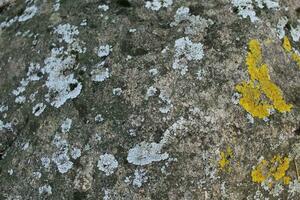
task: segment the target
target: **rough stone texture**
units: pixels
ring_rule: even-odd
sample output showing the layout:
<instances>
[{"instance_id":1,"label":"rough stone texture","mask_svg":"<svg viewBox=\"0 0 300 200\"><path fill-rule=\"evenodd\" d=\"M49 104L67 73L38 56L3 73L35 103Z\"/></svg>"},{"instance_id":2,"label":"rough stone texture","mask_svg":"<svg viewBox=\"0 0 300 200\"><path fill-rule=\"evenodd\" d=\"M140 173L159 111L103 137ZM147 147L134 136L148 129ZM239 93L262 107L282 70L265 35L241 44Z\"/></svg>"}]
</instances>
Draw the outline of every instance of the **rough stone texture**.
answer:
<instances>
[{"instance_id":1,"label":"rough stone texture","mask_svg":"<svg viewBox=\"0 0 300 200\"><path fill-rule=\"evenodd\" d=\"M60 0L55 1L35 0L0 1L0 82L0 128L0 157L0 199L186 199L300 199L300 186L294 187L300 172L300 68L284 50L276 28L279 19L286 16L288 21L284 29L294 48L299 51L299 42L292 40L290 30L297 27L300 14L300 0L281 0L277 9L261 8L253 1L253 8L259 20L254 22L240 16L238 8L229 0L185 0L162 1L155 0L150 4L142 0ZM268 63L271 79L283 92L284 99L293 105L292 111L285 113L276 112L264 121L255 117L253 123L247 117L247 113L233 98L236 92L235 86L249 77L246 64L247 44L252 39L258 39L262 45L264 62ZM252 181L251 172L258 164L261 157L270 160L275 155L289 156L291 162L286 173L291 179L289 186L275 180L267 187ZM41 65L36 74L39 80L30 81L20 96L26 96L25 102L16 103L16 97L13 93L21 84L21 80L26 78L31 63ZM203 59L198 51L188 50L182 55L176 56L175 41L186 36L191 42L203 45ZM196 19L194 33L185 30L192 25L192 19L185 19L176 26L169 26L175 21L174 16L179 7L188 7L190 15L200 16L202 20ZM50 60L55 67L45 73L46 59L51 57L51 51L55 48L65 47L54 62ZM65 97L77 89L80 95L73 94L60 106L51 105L54 97ZM46 83L51 75L55 83L62 83L62 90L50 91ZM128 152L138 145L142 150L137 157L127 158ZM223 152L231 148L233 153L227 155L225 169L220 167ZM180 66L188 66L186 71L172 68L175 59L180 59ZM69 33L59 33L58 26L70 24ZM158 2L162 5L159 10L146 8ZM46 106L44 111L32 109L39 103ZM62 125L67 118L72 122L62 132ZM106 154L113 155L101 163L100 156ZM102 168L108 167L109 174L96 167L99 161ZM14 22L6 26L2 23L15 18ZM140 166L133 159L143 159ZM40 111L39 117L34 115ZM100 54L99 47L103 46Z\"/></svg>"}]
</instances>

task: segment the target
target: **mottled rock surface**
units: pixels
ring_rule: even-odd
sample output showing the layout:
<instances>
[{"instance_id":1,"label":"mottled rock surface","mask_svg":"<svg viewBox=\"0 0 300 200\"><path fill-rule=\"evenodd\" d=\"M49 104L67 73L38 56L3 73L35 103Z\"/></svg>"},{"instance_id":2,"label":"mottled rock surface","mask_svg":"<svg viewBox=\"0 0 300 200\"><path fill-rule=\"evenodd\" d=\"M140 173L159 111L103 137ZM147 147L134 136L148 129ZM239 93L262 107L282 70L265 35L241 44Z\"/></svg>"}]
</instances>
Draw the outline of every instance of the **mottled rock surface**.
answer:
<instances>
[{"instance_id":1,"label":"mottled rock surface","mask_svg":"<svg viewBox=\"0 0 300 200\"><path fill-rule=\"evenodd\" d=\"M0 0L0 199L54 199L137 199L299 199L300 193L300 44L300 0L127 0ZM256 109L258 105L268 105L268 113L259 117L246 106ZM286 104L291 105L291 109L281 109L274 103L279 93ZM240 93L236 86L243 83L251 88L245 93ZM264 63L268 71L262 78L252 78L263 74L254 72L262 68ZM254 71L250 70L251 50L254 56ZM251 41L261 47L261 52L250 47ZM246 103L241 99L249 95Z\"/></svg>"}]
</instances>

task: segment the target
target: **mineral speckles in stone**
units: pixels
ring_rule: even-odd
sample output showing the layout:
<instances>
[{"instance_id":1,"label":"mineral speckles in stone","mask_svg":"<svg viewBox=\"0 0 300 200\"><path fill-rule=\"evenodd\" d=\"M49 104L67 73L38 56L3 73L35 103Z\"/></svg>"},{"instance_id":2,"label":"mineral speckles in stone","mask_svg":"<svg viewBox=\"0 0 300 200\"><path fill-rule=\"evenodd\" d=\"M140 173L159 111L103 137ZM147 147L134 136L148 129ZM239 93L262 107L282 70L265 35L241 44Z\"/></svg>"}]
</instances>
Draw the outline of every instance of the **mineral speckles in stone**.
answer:
<instances>
[{"instance_id":1,"label":"mineral speckles in stone","mask_svg":"<svg viewBox=\"0 0 300 200\"><path fill-rule=\"evenodd\" d=\"M135 165L145 165L153 163L151 162L156 162L167 159L169 157L168 153L165 153L161 154L161 149L162 151L163 144L157 143L149 143L143 142L141 143L136 145L136 146L129 150L127 158L128 162Z\"/></svg>"},{"instance_id":2,"label":"mineral speckles in stone","mask_svg":"<svg viewBox=\"0 0 300 200\"><path fill-rule=\"evenodd\" d=\"M203 49L203 45L200 43L193 43L188 37L184 37L179 39L178 38L175 42L175 46L174 47L175 51L174 60L172 67L173 69L180 70L181 75L185 75L188 70L188 62L191 61L198 61L202 59L204 55Z\"/></svg>"},{"instance_id":3,"label":"mineral speckles in stone","mask_svg":"<svg viewBox=\"0 0 300 200\"><path fill-rule=\"evenodd\" d=\"M158 11L159 10L163 7L167 8L168 7L172 5L173 4L173 0L154 0L152 1L146 1L145 3L145 7L148 9L150 9L154 11Z\"/></svg>"},{"instance_id":4,"label":"mineral speckles in stone","mask_svg":"<svg viewBox=\"0 0 300 200\"><path fill-rule=\"evenodd\" d=\"M43 112L45 110L46 106L44 103L39 103L37 104L33 107L32 112L35 116L40 116Z\"/></svg>"},{"instance_id":5,"label":"mineral speckles in stone","mask_svg":"<svg viewBox=\"0 0 300 200\"><path fill-rule=\"evenodd\" d=\"M72 119L66 118L63 122L61 126L62 133L66 133L69 132L70 129L72 124Z\"/></svg>"},{"instance_id":6,"label":"mineral speckles in stone","mask_svg":"<svg viewBox=\"0 0 300 200\"><path fill-rule=\"evenodd\" d=\"M97 166L99 170L104 172L106 176L108 176L114 173L118 166L118 162L115 158L114 155L105 153L106 154L101 155L99 160Z\"/></svg>"}]
</instances>

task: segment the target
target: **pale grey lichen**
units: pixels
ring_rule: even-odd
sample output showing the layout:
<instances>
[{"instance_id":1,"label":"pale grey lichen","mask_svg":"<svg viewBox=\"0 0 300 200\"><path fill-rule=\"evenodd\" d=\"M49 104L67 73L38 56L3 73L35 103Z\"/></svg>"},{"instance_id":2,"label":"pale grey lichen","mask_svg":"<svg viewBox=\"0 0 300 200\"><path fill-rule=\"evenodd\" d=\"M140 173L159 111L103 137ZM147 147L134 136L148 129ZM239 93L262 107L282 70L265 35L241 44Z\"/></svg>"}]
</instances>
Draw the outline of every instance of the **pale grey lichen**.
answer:
<instances>
[{"instance_id":1,"label":"pale grey lichen","mask_svg":"<svg viewBox=\"0 0 300 200\"><path fill-rule=\"evenodd\" d=\"M154 11L158 11L159 10L163 7L167 8L168 7L172 5L173 4L173 0L153 0L151 1L146 1L145 3L145 7L148 9L150 9Z\"/></svg>"},{"instance_id":2,"label":"pale grey lichen","mask_svg":"<svg viewBox=\"0 0 300 200\"><path fill-rule=\"evenodd\" d=\"M136 169L134 173L134 178L132 183L134 187L135 186L139 188L144 184L142 183L146 183L148 181L148 177L146 175L146 170L142 169Z\"/></svg>"},{"instance_id":3,"label":"pale grey lichen","mask_svg":"<svg viewBox=\"0 0 300 200\"><path fill-rule=\"evenodd\" d=\"M115 158L114 155L105 153L106 154L101 155L99 160L97 166L99 170L104 172L106 176L108 176L114 173L118 166L118 162Z\"/></svg>"},{"instance_id":4,"label":"pale grey lichen","mask_svg":"<svg viewBox=\"0 0 300 200\"><path fill-rule=\"evenodd\" d=\"M284 29L288 22L288 18L285 16L283 17L281 17L278 22L277 25L276 29L278 37L281 39L283 39L285 35L285 31Z\"/></svg>"},{"instance_id":5,"label":"pale grey lichen","mask_svg":"<svg viewBox=\"0 0 300 200\"><path fill-rule=\"evenodd\" d=\"M66 118L63 122L61 126L62 133L66 133L69 132L70 129L72 124L72 119L68 118Z\"/></svg>"},{"instance_id":6,"label":"pale grey lichen","mask_svg":"<svg viewBox=\"0 0 300 200\"><path fill-rule=\"evenodd\" d=\"M268 9L275 10L279 9L280 6L279 5L278 0L255 0L255 3L250 0L231 0L232 3L234 7L236 7L238 10L238 16L239 14L242 18L246 18L249 17L252 23L253 22L259 21L259 19L256 15L256 13L254 9L254 6L256 6L261 9L265 8L266 7Z\"/></svg>"},{"instance_id":7,"label":"pale grey lichen","mask_svg":"<svg viewBox=\"0 0 300 200\"><path fill-rule=\"evenodd\" d=\"M113 88L113 95L118 96L120 96L123 92L121 88Z\"/></svg>"},{"instance_id":8,"label":"pale grey lichen","mask_svg":"<svg viewBox=\"0 0 300 200\"><path fill-rule=\"evenodd\" d=\"M201 60L204 56L203 45L200 43L194 43L187 37L182 37L184 38L180 38L175 41L174 50L175 48L174 61L172 67L173 69L180 70L181 75L185 75L188 70L188 62L191 61L197 61Z\"/></svg>"},{"instance_id":9,"label":"pale grey lichen","mask_svg":"<svg viewBox=\"0 0 300 200\"><path fill-rule=\"evenodd\" d=\"M95 117L95 122L100 122L104 121L104 119L101 114L97 114Z\"/></svg>"},{"instance_id":10,"label":"pale grey lichen","mask_svg":"<svg viewBox=\"0 0 300 200\"><path fill-rule=\"evenodd\" d=\"M98 8L99 9L105 12L105 11L109 10L109 6L104 4L103 5L99 5Z\"/></svg>"},{"instance_id":11,"label":"pale grey lichen","mask_svg":"<svg viewBox=\"0 0 300 200\"><path fill-rule=\"evenodd\" d=\"M105 57L109 55L112 47L111 46L107 44L108 45L103 45L99 47L97 51L97 55L102 58L103 57Z\"/></svg>"},{"instance_id":12,"label":"pale grey lichen","mask_svg":"<svg viewBox=\"0 0 300 200\"><path fill-rule=\"evenodd\" d=\"M73 43L75 40L75 36L79 34L78 28L76 26L68 24L61 24L54 28L54 33L61 35L60 42L64 41L65 42L69 44Z\"/></svg>"},{"instance_id":13,"label":"pale grey lichen","mask_svg":"<svg viewBox=\"0 0 300 200\"><path fill-rule=\"evenodd\" d=\"M74 147L71 152L71 157L74 159L76 159L80 157L81 155L81 149L80 149L76 147Z\"/></svg>"},{"instance_id":14,"label":"pale grey lichen","mask_svg":"<svg viewBox=\"0 0 300 200\"><path fill-rule=\"evenodd\" d=\"M209 19L208 20L199 16L200 15L194 16L196 15L191 15L188 7L180 7L176 12L174 19L175 21L170 24L171 27L177 26L181 23L184 22L188 22L188 26L185 27L185 34L194 35L196 35L202 32L211 25L213 24L213 21Z\"/></svg>"},{"instance_id":15,"label":"pale grey lichen","mask_svg":"<svg viewBox=\"0 0 300 200\"><path fill-rule=\"evenodd\" d=\"M70 159L68 155L68 149L69 145L65 139L61 138L61 136L57 135L55 135L53 142L56 146L58 149L58 151L53 153L52 157L52 161L56 164L58 171L63 174L69 171L73 166L73 162L70 161Z\"/></svg>"},{"instance_id":16,"label":"pale grey lichen","mask_svg":"<svg viewBox=\"0 0 300 200\"><path fill-rule=\"evenodd\" d=\"M44 168L49 168L51 160L47 157L42 157L41 159L41 163Z\"/></svg>"},{"instance_id":17,"label":"pale grey lichen","mask_svg":"<svg viewBox=\"0 0 300 200\"><path fill-rule=\"evenodd\" d=\"M39 189L39 193L40 195L44 194L51 195L52 193L52 187L49 185L44 185L41 187L39 187L38 191Z\"/></svg>"},{"instance_id":18,"label":"pale grey lichen","mask_svg":"<svg viewBox=\"0 0 300 200\"><path fill-rule=\"evenodd\" d=\"M151 86L147 89L146 95L145 98L146 100L150 99L148 98L153 96L157 93L157 89L155 87Z\"/></svg>"},{"instance_id":19,"label":"pale grey lichen","mask_svg":"<svg viewBox=\"0 0 300 200\"><path fill-rule=\"evenodd\" d=\"M47 106L43 103L39 103L35 105L32 109L32 113L36 116L40 116L44 111L46 107Z\"/></svg>"},{"instance_id":20,"label":"pale grey lichen","mask_svg":"<svg viewBox=\"0 0 300 200\"><path fill-rule=\"evenodd\" d=\"M291 34L293 41L298 42L300 38L300 24L298 24L295 28L292 26L291 27ZM300 19L299 22L300 23Z\"/></svg>"},{"instance_id":21,"label":"pale grey lichen","mask_svg":"<svg viewBox=\"0 0 300 200\"><path fill-rule=\"evenodd\" d=\"M153 143L141 142L129 150L127 158L128 162L135 165L145 165L153 163L151 162L156 162L167 159L169 156L169 154L167 153L161 153L163 145L159 143Z\"/></svg>"}]
</instances>

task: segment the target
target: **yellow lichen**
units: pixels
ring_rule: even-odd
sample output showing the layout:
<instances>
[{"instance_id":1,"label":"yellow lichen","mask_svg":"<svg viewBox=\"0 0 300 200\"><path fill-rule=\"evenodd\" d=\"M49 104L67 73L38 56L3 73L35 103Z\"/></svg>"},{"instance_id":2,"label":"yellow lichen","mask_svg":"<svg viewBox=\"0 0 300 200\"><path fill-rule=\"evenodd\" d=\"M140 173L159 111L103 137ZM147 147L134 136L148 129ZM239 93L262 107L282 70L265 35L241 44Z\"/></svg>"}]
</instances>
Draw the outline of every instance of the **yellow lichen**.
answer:
<instances>
[{"instance_id":1,"label":"yellow lichen","mask_svg":"<svg viewBox=\"0 0 300 200\"><path fill-rule=\"evenodd\" d=\"M220 152L220 155L219 166L221 170L225 170L229 164L230 162L230 160L228 159L232 158L233 154L232 149L229 147L228 146L225 152L221 151L223 152Z\"/></svg>"},{"instance_id":2,"label":"yellow lichen","mask_svg":"<svg viewBox=\"0 0 300 200\"><path fill-rule=\"evenodd\" d=\"M251 173L252 181L257 183L261 183L265 181L267 177L268 176L263 174L265 173L263 172L265 167L267 166L268 162L266 160L262 160L254 170L253 169Z\"/></svg>"},{"instance_id":3,"label":"yellow lichen","mask_svg":"<svg viewBox=\"0 0 300 200\"><path fill-rule=\"evenodd\" d=\"M283 47L287 52L291 52L292 51L292 47L290 42L287 36L285 36L283 40Z\"/></svg>"},{"instance_id":4,"label":"yellow lichen","mask_svg":"<svg viewBox=\"0 0 300 200\"><path fill-rule=\"evenodd\" d=\"M293 51L293 49L290 41L286 35L283 40L283 44L282 45L284 49L287 53L292 53L291 58L292 56L292 60L297 63L297 64L300 68L300 56L297 52Z\"/></svg>"},{"instance_id":5,"label":"yellow lichen","mask_svg":"<svg viewBox=\"0 0 300 200\"><path fill-rule=\"evenodd\" d=\"M280 112L286 112L291 110L292 105L286 103L283 98L282 92L276 84L271 81L269 73L268 66L262 62L262 50L260 44L257 40L250 40L249 45L249 51L246 59L246 63L248 67L248 72L250 76L250 81L241 83L236 86L237 91L241 93L242 97L239 102L242 107L254 117L263 118L270 116L270 110L276 109ZM262 99L262 96L266 96L269 100Z\"/></svg>"},{"instance_id":6,"label":"yellow lichen","mask_svg":"<svg viewBox=\"0 0 300 200\"><path fill-rule=\"evenodd\" d=\"M290 161L288 157L283 157L279 155L275 155L270 161L264 160L263 160L253 169L251 173L252 181L257 183L261 183L267 180L271 180L270 184L272 185L272 181L275 182L281 181L286 185L290 184L291 178L285 174L289 168L289 165Z\"/></svg>"}]
</instances>

